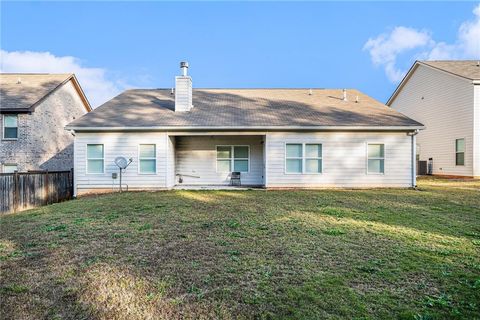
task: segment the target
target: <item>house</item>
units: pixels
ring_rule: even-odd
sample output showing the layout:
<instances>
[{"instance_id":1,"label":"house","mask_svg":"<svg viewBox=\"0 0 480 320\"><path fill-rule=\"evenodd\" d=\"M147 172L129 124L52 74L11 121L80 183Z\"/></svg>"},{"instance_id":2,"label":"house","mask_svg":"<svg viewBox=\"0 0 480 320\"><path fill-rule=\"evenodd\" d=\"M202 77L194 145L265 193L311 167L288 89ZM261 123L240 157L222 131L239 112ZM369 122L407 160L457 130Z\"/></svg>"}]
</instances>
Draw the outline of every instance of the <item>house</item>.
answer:
<instances>
[{"instance_id":1,"label":"house","mask_svg":"<svg viewBox=\"0 0 480 320\"><path fill-rule=\"evenodd\" d=\"M19 74L0 74L0 128L1 132L0 149L0 172L7 173L16 171L39 170L70 170L73 166L73 142L74 138L71 133L64 130L65 125L92 110L74 74Z\"/></svg>"},{"instance_id":2,"label":"house","mask_svg":"<svg viewBox=\"0 0 480 320\"><path fill-rule=\"evenodd\" d=\"M123 183L131 189L166 189L184 185L229 185L232 172L240 172L241 184L268 188L369 187L408 187L416 184L414 160L415 133L424 126L356 90L304 89L192 89L192 78L187 75L188 63L181 63L183 75L175 77L175 89L128 90L68 125L67 129L75 132L75 189L78 194L102 189L110 190L120 182L111 175L120 172L114 161L119 155L134 160L123 174Z\"/></svg>"},{"instance_id":3,"label":"house","mask_svg":"<svg viewBox=\"0 0 480 320\"><path fill-rule=\"evenodd\" d=\"M480 177L480 63L476 61L416 61L386 104L398 111L423 123L427 128L417 135L417 158L421 161L430 161L433 166L432 174L460 176Z\"/></svg>"}]
</instances>

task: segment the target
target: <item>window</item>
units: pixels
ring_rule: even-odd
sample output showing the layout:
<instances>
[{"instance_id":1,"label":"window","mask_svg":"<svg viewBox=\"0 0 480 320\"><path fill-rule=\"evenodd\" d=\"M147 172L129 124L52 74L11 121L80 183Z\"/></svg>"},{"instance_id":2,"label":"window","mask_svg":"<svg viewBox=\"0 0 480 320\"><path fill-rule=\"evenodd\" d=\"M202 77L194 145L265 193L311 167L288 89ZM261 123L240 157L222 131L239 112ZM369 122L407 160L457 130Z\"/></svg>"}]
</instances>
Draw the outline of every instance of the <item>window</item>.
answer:
<instances>
[{"instance_id":1,"label":"window","mask_svg":"<svg viewBox=\"0 0 480 320\"><path fill-rule=\"evenodd\" d=\"M320 144L306 144L305 147L305 168L307 173L321 173L322 171L322 145Z\"/></svg>"},{"instance_id":2,"label":"window","mask_svg":"<svg viewBox=\"0 0 480 320\"><path fill-rule=\"evenodd\" d=\"M456 165L458 166L462 166L464 165L465 157L465 139L461 138L463 139L456 139Z\"/></svg>"},{"instance_id":3,"label":"window","mask_svg":"<svg viewBox=\"0 0 480 320\"><path fill-rule=\"evenodd\" d=\"M156 145L154 144L141 144L139 147L139 173L146 174L155 174L156 172Z\"/></svg>"},{"instance_id":4,"label":"window","mask_svg":"<svg viewBox=\"0 0 480 320\"><path fill-rule=\"evenodd\" d=\"M302 173L303 171L303 145L301 144L287 144L286 147L286 172L289 173Z\"/></svg>"},{"instance_id":5,"label":"window","mask_svg":"<svg viewBox=\"0 0 480 320\"><path fill-rule=\"evenodd\" d=\"M87 173L92 174L100 174L104 173L104 145L102 144L88 144L87 147Z\"/></svg>"},{"instance_id":6,"label":"window","mask_svg":"<svg viewBox=\"0 0 480 320\"><path fill-rule=\"evenodd\" d=\"M6 139L17 139L18 137L18 116L16 115L4 115L3 120L3 138Z\"/></svg>"},{"instance_id":7,"label":"window","mask_svg":"<svg viewBox=\"0 0 480 320\"><path fill-rule=\"evenodd\" d=\"M15 173L13 172L18 171L18 168L16 164L4 164L3 167L3 173Z\"/></svg>"},{"instance_id":8,"label":"window","mask_svg":"<svg viewBox=\"0 0 480 320\"><path fill-rule=\"evenodd\" d=\"M368 144L368 165L367 172L370 174L383 174L384 172L384 164L385 160L384 153L384 144Z\"/></svg>"},{"instance_id":9,"label":"window","mask_svg":"<svg viewBox=\"0 0 480 320\"><path fill-rule=\"evenodd\" d=\"M232 156L231 158L232 153L231 146L218 146L217 149L217 172L231 172L231 166Z\"/></svg>"},{"instance_id":10,"label":"window","mask_svg":"<svg viewBox=\"0 0 480 320\"><path fill-rule=\"evenodd\" d=\"M233 155L234 158L233 163L234 172L248 172L249 170L249 150L248 146L234 146L233 149L234 150Z\"/></svg>"},{"instance_id":11,"label":"window","mask_svg":"<svg viewBox=\"0 0 480 320\"><path fill-rule=\"evenodd\" d=\"M286 144L286 173L310 173L322 173L322 144L306 144L296 143L294 144Z\"/></svg>"},{"instance_id":12,"label":"window","mask_svg":"<svg viewBox=\"0 0 480 320\"><path fill-rule=\"evenodd\" d=\"M217 172L249 172L249 146L217 146Z\"/></svg>"}]
</instances>

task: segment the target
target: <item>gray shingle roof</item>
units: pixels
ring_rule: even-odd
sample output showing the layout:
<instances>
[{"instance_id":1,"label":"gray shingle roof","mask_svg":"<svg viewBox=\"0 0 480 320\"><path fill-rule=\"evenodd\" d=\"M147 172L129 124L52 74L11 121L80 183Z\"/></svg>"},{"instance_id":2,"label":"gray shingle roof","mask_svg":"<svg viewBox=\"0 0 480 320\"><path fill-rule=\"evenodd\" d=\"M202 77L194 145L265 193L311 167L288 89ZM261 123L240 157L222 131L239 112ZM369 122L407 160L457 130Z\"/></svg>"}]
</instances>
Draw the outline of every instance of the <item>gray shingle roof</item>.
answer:
<instances>
[{"instance_id":1,"label":"gray shingle roof","mask_svg":"<svg viewBox=\"0 0 480 320\"><path fill-rule=\"evenodd\" d=\"M342 101L342 90L320 89L313 89L311 96L308 89L193 89L193 110L185 112L174 112L174 96L169 89L137 90L126 91L87 114L69 124L66 128L123 128L134 127L177 128L184 127L202 128L206 127L214 129L219 127L246 128L301 126L301 127L340 126L344 127L353 126L375 127L402 126L422 126L421 124L409 118L356 90L347 90L348 101ZM357 95L360 102L355 102Z\"/></svg>"},{"instance_id":2,"label":"gray shingle roof","mask_svg":"<svg viewBox=\"0 0 480 320\"><path fill-rule=\"evenodd\" d=\"M437 61L420 61L420 63L439 69L443 70L450 73L472 80L480 80L480 67L477 63L479 62L475 60L441 60Z\"/></svg>"},{"instance_id":3,"label":"gray shingle roof","mask_svg":"<svg viewBox=\"0 0 480 320\"><path fill-rule=\"evenodd\" d=\"M31 108L39 101L54 90L63 83L69 80L74 74L36 74L14 73L2 73L0 76L0 108L4 110L8 109L13 110L22 110L24 111Z\"/></svg>"}]
</instances>

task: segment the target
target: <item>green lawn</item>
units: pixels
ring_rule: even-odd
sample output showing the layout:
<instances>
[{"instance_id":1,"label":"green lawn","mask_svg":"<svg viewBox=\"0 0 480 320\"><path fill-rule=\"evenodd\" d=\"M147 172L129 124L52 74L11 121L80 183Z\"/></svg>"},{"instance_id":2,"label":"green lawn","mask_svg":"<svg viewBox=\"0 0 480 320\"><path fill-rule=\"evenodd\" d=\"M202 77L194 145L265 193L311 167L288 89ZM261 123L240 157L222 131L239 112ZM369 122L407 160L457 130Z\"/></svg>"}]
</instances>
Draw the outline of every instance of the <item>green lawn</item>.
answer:
<instances>
[{"instance_id":1,"label":"green lawn","mask_svg":"<svg viewBox=\"0 0 480 320\"><path fill-rule=\"evenodd\" d=\"M143 319L228 318L303 319L333 318L382 319L399 318L403 319L480 318L480 181L461 182L436 179L420 180L420 190L387 189L367 190L278 191L181 191L125 193L89 197L1 217L0 248L0 313L4 319Z\"/></svg>"}]
</instances>

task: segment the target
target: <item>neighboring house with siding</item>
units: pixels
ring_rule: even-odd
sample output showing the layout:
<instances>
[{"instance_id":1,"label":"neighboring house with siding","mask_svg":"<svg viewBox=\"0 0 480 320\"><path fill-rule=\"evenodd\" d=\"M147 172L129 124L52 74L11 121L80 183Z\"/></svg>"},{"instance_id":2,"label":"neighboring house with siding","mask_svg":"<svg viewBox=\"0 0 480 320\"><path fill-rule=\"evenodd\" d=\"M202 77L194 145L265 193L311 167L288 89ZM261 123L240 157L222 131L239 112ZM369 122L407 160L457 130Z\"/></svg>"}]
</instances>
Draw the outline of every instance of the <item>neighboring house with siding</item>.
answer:
<instances>
[{"instance_id":1,"label":"neighboring house with siding","mask_svg":"<svg viewBox=\"0 0 480 320\"><path fill-rule=\"evenodd\" d=\"M65 125L88 112L91 108L74 74L28 74L22 73L10 74L0 74L0 128L1 132L0 149L0 172L6 173L16 171L41 170L70 170L73 166L73 144L74 138L70 132L64 130Z\"/></svg>"},{"instance_id":2,"label":"neighboring house with siding","mask_svg":"<svg viewBox=\"0 0 480 320\"><path fill-rule=\"evenodd\" d=\"M392 108L424 124L427 128L417 135L417 151L419 160L427 161L432 157L433 165L433 174L459 176L480 177L480 65L478 61L460 60L462 61L416 61L386 104Z\"/></svg>"},{"instance_id":3,"label":"neighboring house with siding","mask_svg":"<svg viewBox=\"0 0 480 320\"><path fill-rule=\"evenodd\" d=\"M192 89L192 78L186 74L186 64L181 64L184 75L175 77L175 89L128 90L66 126L75 133L75 193L112 189L119 182L111 176L119 171L113 160L119 156L134 159L123 175L123 182L131 189L165 189L187 185L229 185L232 172L240 172L242 185L257 186L269 188L368 187L409 187L415 184L414 159L415 133L424 126L356 90L308 89Z\"/></svg>"}]
</instances>

